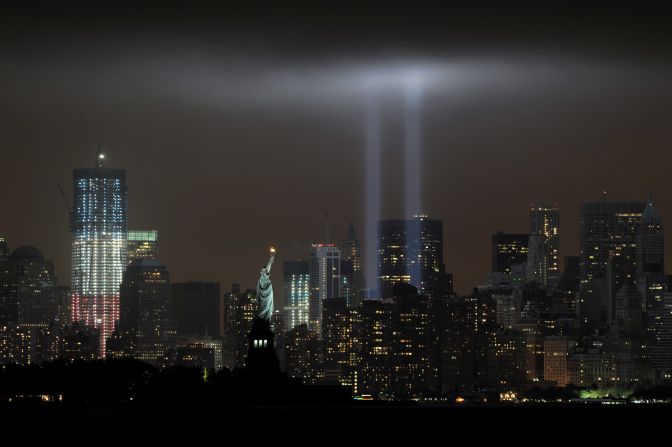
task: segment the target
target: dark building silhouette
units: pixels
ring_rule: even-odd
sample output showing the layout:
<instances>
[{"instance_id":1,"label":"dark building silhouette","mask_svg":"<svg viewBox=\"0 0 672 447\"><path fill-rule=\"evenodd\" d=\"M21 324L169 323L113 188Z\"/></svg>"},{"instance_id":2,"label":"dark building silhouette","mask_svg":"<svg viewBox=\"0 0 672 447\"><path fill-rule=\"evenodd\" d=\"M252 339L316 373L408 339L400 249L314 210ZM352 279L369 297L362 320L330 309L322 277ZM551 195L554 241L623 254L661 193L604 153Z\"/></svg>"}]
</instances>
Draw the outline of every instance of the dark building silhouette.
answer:
<instances>
[{"instance_id":1,"label":"dark building silhouette","mask_svg":"<svg viewBox=\"0 0 672 447\"><path fill-rule=\"evenodd\" d=\"M130 264L125 271L120 291L120 319L118 325L118 330L123 338L129 341L127 353L140 360L153 364L158 364L158 359L167 351L175 348L176 340L175 324L171 317L171 287L169 273L163 264L158 261L149 259L137 259Z\"/></svg>"},{"instance_id":2,"label":"dark building silhouette","mask_svg":"<svg viewBox=\"0 0 672 447\"><path fill-rule=\"evenodd\" d=\"M666 291L666 278L664 266L664 234L662 220L653 203L653 199L650 195L643 213L637 237L637 273L636 278L639 291L642 298L645 315L645 332L651 346L650 357L652 366L654 370L654 374L659 376L664 373L665 368L658 366L664 364L665 360L659 357L664 351L654 347L661 342L665 329L664 324L667 320L665 314L664 295Z\"/></svg>"},{"instance_id":3,"label":"dark building silhouette","mask_svg":"<svg viewBox=\"0 0 672 447\"><path fill-rule=\"evenodd\" d=\"M475 391L477 378L476 373L476 323L477 301L472 297L464 297L452 296L441 302L443 310L439 314L442 320L440 336L441 340L441 390L445 393L464 391Z\"/></svg>"},{"instance_id":4,"label":"dark building silhouette","mask_svg":"<svg viewBox=\"0 0 672 447\"><path fill-rule=\"evenodd\" d=\"M14 250L10 256L4 261L0 261L0 324L10 324L35 327L48 327L52 322L61 320L63 311L67 304L63 295L65 291L57 286L57 281L51 261L46 261L39 250L31 246L23 246Z\"/></svg>"},{"instance_id":5,"label":"dark building silhouette","mask_svg":"<svg viewBox=\"0 0 672 447\"><path fill-rule=\"evenodd\" d=\"M9 256L9 249L5 239L6 238L0 237L0 262L7 260Z\"/></svg>"},{"instance_id":6,"label":"dark building silhouette","mask_svg":"<svg viewBox=\"0 0 672 447\"><path fill-rule=\"evenodd\" d=\"M527 353L526 344L527 338L525 334L517 330L511 329L504 329L494 333L489 343L488 348L487 383L491 387L502 390L516 390L524 387L527 379Z\"/></svg>"},{"instance_id":7,"label":"dark building silhouette","mask_svg":"<svg viewBox=\"0 0 672 447\"><path fill-rule=\"evenodd\" d=\"M492 264L491 271L504 274L509 277L513 276L516 266L526 266L528 257L529 234L511 234L499 232L492 236Z\"/></svg>"},{"instance_id":8,"label":"dark building silhouette","mask_svg":"<svg viewBox=\"0 0 672 447\"><path fill-rule=\"evenodd\" d=\"M576 315L576 307L580 285L580 262L578 256L565 256L564 270L557 287L552 296L553 302L553 312L557 315Z\"/></svg>"},{"instance_id":9,"label":"dark building silhouette","mask_svg":"<svg viewBox=\"0 0 672 447\"><path fill-rule=\"evenodd\" d=\"M45 259L37 248L30 246L23 246L14 250L11 255L0 261L0 333L0 361L24 364L38 363L53 360L59 356L57 328L64 323L67 311L67 290L57 286L57 280L53 271L53 264Z\"/></svg>"},{"instance_id":10,"label":"dark building silhouette","mask_svg":"<svg viewBox=\"0 0 672 447\"><path fill-rule=\"evenodd\" d=\"M636 275L637 241L642 214L646 206L646 202L614 202L605 200L598 202L585 202L580 205L580 262L581 288L578 310L579 320L584 333L596 330L606 330L613 305L618 286L622 284L622 278ZM611 259L611 270L608 274Z\"/></svg>"},{"instance_id":11,"label":"dark building silhouette","mask_svg":"<svg viewBox=\"0 0 672 447\"><path fill-rule=\"evenodd\" d=\"M189 343L185 345L177 347L175 353L174 364L182 366L216 369L215 349L199 343Z\"/></svg>"},{"instance_id":12,"label":"dark building silhouette","mask_svg":"<svg viewBox=\"0 0 672 447\"><path fill-rule=\"evenodd\" d=\"M275 347L275 335L272 330L268 321L260 318L255 318L252 323L252 327L248 336L248 352L244 370L246 375L253 378L278 377L280 373L280 367L278 358ZM265 383L259 383L260 387L266 385Z\"/></svg>"},{"instance_id":13,"label":"dark building silhouette","mask_svg":"<svg viewBox=\"0 0 672 447\"><path fill-rule=\"evenodd\" d=\"M239 284L233 284L230 292L224 295L223 306L224 323L223 344L224 365L231 369L238 367L242 368L245 364L245 360L248 350L248 335L251 329L253 320L256 314L257 307L256 290L251 288L241 292Z\"/></svg>"},{"instance_id":14,"label":"dark building silhouette","mask_svg":"<svg viewBox=\"0 0 672 447\"><path fill-rule=\"evenodd\" d=\"M176 324L177 333L187 335L211 335L220 336L220 284L212 282L188 282L184 283L172 283L172 319Z\"/></svg>"},{"instance_id":15,"label":"dark building silhouette","mask_svg":"<svg viewBox=\"0 0 672 447\"><path fill-rule=\"evenodd\" d=\"M67 325L63 327L60 333L61 345L61 357L67 360L94 360L99 357L100 347L100 337L99 330L94 327L88 326L76 322L71 325Z\"/></svg>"}]
</instances>

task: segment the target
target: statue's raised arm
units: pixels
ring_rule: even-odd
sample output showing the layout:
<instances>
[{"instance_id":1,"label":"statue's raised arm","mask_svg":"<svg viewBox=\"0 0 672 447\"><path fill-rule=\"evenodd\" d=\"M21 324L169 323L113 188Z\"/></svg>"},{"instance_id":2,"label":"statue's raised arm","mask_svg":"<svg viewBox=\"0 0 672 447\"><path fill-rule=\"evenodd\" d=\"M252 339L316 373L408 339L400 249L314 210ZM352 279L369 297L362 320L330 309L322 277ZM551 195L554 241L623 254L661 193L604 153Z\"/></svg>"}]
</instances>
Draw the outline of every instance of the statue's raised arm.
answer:
<instances>
[{"instance_id":1,"label":"statue's raised arm","mask_svg":"<svg viewBox=\"0 0 672 447\"><path fill-rule=\"evenodd\" d=\"M274 251L272 251L268 262L266 267L266 271L270 274L271 268L274 261Z\"/></svg>"}]
</instances>

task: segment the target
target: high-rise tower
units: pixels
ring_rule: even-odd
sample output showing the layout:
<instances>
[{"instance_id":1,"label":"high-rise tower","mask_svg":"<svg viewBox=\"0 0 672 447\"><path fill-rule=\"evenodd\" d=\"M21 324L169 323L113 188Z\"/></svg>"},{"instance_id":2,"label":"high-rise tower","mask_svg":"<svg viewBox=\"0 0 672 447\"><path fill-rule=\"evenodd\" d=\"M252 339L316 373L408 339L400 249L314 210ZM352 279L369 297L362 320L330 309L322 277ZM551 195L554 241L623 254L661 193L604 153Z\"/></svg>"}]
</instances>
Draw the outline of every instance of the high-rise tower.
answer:
<instances>
[{"instance_id":1,"label":"high-rise tower","mask_svg":"<svg viewBox=\"0 0 672 447\"><path fill-rule=\"evenodd\" d=\"M123 272L127 264L127 243L126 239L127 225L127 193L124 170L104 168L105 155L99 150L96 156L96 164L94 168L74 169L73 174L73 207L71 215L72 248L71 267L71 317L73 322L77 321L98 329L100 338L100 357L105 356L106 340L113 332L115 323L119 318L119 293Z\"/></svg>"},{"instance_id":2,"label":"high-rise tower","mask_svg":"<svg viewBox=\"0 0 672 447\"><path fill-rule=\"evenodd\" d=\"M538 272L535 278L539 284L550 292L557 287L560 277L559 234L560 227L559 216L559 209L557 205L532 204L530 208L530 234L539 236L538 245L540 252L538 255L536 265L532 266L534 271ZM535 237L530 240L534 241Z\"/></svg>"},{"instance_id":3,"label":"high-rise tower","mask_svg":"<svg viewBox=\"0 0 672 447\"><path fill-rule=\"evenodd\" d=\"M289 331L302 324L309 324L309 308L310 286L309 263L306 261L285 261L283 264L283 281L285 296L284 316L285 330Z\"/></svg>"},{"instance_id":4,"label":"high-rise tower","mask_svg":"<svg viewBox=\"0 0 672 447\"><path fill-rule=\"evenodd\" d=\"M400 282L409 283L417 287L421 294L427 292L434 276L444 272L443 255L443 222L439 220L433 220L424 215L417 215L411 220L381 220L378 225L378 281L379 295L389 295L394 285Z\"/></svg>"},{"instance_id":5,"label":"high-rise tower","mask_svg":"<svg viewBox=\"0 0 672 447\"><path fill-rule=\"evenodd\" d=\"M349 263L348 269L340 268L343 270L352 270L350 271L342 271L342 276L345 281L342 281L342 289L346 288L348 292L347 300L349 307L358 307L360 302L361 292L365 288L364 279L364 275L362 271L362 265L360 253L360 246L355 232L354 225L350 223L346 238L342 245L341 256L343 262ZM343 290L340 292L345 295Z\"/></svg>"},{"instance_id":6,"label":"high-rise tower","mask_svg":"<svg viewBox=\"0 0 672 447\"><path fill-rule=\"evenodd\" d=\"M649 195L646 206L642 215L637 236L637 253L636 257L637 263L637 283L643 302L646 313L647 331L656 344L661 339L664 309L663 302L666 279L664 267L664 236L662 220L654 206L652 196Z\"/></svg>"},{"instance_id":7,"label":"high-rise tower","mask_svg":"<svg viewBox=\"0 0 672 447\"><path fill-rule=\"evenodd\" d=\"M322 302L326 299L336 298L340 296L340 279L341 273L340 268L341 254L339 248L329 242L322 244L313 244L311 251L311 256L309 268L310 286L309 313L309 328L318 333L321 337L322 329Z\"/></svg>"},{"instance_id":8,"label":"high-rise tower","mask_svg":"<svg viewBox=\"0 0 672 447\"><path fill-rule=\"evenodd\" d=\"M580 270L581 288L577 311L582 326L589 331L604 328L610 319L615 316L615 299L620 287L625 284L625 279L636 276L637 239L640 221L647 203L641 202L619 202L605 200L598 202L586 202L581 204L580 213Z\"/></svg>"}]
</instances>

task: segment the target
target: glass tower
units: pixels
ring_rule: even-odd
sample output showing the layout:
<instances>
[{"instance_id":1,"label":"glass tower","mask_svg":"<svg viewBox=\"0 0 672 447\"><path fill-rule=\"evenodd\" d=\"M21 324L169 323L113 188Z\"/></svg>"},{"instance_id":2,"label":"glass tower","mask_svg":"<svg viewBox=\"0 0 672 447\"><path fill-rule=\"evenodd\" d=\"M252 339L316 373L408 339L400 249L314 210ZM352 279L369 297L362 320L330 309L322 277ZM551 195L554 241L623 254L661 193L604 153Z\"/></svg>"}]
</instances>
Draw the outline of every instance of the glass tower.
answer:
<instances>
[{"instance_id":1,"label":"glass tower","mask_svg":"<svg viewBox=\"0 0 672 447\"><path fill-rule=\"evenodd\" d=\"M127 264L127 242L126 238L127 226L127 193L124 170L104 168L104 154L99 151L96 157L96 167L73 170L73 207L71 217L72 249L71 266L71 317L73 322L79 322L97 329L100 337L99 354L104 358L107 338L112 334L116 322L119 318L119 293L123 272Z\"/></svg>"},{"instance_id":2,"label":"glass tower","mask_svg":"<svg viewBox=\"0 0 672 447\"><path fill-rule=\"evenodd\" d=\"M336 298L340 296L340 266L341 254L339 248L329 242L324 244L313 244L311 251L311 256L309 268L310 286L309 311L309 329L316 331L321 338L322 328L322 302L326 299Z\"/></svg>"},{"instance_id":3,"label":"glass tower","mask_svg":"<svg viewBox=\"0 0 672 447\"><path fill-rule=\"evenodd\" d=\"M557 204L553 205L538 204L531 204L530 211L530 234L534 236L540 236L531 238L530 242L533 243L537 238L540 248L535 265L531 266L533 271L537 272L534 279L541 285L545 287L549 292L556 288L560 278L559 235L560 224L559 220L559 208Z\"/></svg>"},{"instance_id":4,"label":"glass tower","mask_svg":"<svg viewBox=\"0 0 672 447\"><path fill-rule=\"evenodd\" d=\"M425 215L415 215L412 220L381 220L378 224L377 254L378 258L378 294L383 296L388 295L395 284L402 282L409 283L419 289L420 293L426 293L429 289L433 276L443 273L444 269L443 260L443 222L439 220L434 220Z\"/></svg>"},{"instance_id":5,"label":"glass tower","mask_svg":"<svg viewBox=\"0 0 672 447\"><path fill-rule=\"evenodd\" d=\"M286 261L283 265L283 275L285 295L285 330L289 331L302 324L309 324L309 306L310 286L309 263L306 261Z\"/></svg>"},{"instance_id":6,"label":"glass tower","mask_svg":"<svg viewBox=\"0 0 672 447\"><path fill-rule=\"evenodd\" d=\"M129 230L127 234L127 261L129 265L134 261L142 259L157 260L158 258L158 231L154 230Z\"/></svg>"}]
</instances>

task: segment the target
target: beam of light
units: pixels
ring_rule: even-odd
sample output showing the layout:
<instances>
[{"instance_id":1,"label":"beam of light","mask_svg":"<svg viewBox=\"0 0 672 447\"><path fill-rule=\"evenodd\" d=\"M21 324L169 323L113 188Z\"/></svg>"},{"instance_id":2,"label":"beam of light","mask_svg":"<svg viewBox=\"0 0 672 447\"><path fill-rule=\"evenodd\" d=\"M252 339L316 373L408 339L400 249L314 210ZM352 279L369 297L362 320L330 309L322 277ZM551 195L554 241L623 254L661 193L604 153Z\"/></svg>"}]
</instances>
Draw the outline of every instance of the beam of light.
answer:
<instances>
[{"instance_id":1,"label":"beam of light","mask_svg":"<svg viewBox=\"0 0 672 447\"><path fill-rule=\"evenodd\" d=\"M369 91L366 100L365 133L365 182L366 186L365 217L365 277L367 289L377 289L378 258L377 249L377 226L381 213L381 192L380 188L381 178L381 109L376 93Z\"/></svg>"},{"instance_id":2,"label":"beam of light","mask_svg":"<svg viewBox=\"0 0 672 447\"><path fill-rule=\"evenodd\" d=\"M421 178L422 139L421 120L422 84L421 72L409 71L404 88L404 132L405 154L405 214L407 222L406 233L407 259L406 263L407 269L406 273L411 277L411 283L416 286L420 286L422 279L420 275L421 269L419 256L422 252L421 245L420 225L416 220L416 216L420 215L422 210L421 195Z\"/></svg>"}]
</instances>

